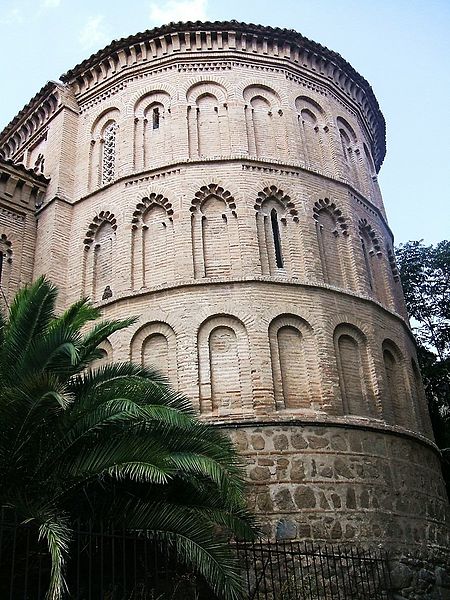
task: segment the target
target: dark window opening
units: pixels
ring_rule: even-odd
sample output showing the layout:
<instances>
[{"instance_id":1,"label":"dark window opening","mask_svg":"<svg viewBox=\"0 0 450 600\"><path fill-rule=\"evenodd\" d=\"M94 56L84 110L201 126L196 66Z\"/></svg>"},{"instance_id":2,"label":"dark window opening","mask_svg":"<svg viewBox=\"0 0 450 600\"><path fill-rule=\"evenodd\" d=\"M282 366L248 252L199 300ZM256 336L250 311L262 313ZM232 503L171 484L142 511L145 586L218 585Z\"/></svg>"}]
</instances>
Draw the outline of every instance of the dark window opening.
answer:
<instances>
[{"instance_id":1,"label":"dark window opening","mask_svg":"<svg viewBox=\"0 0 450 600\"><path fill-rule=\"evenodd\" d=\"M152 113L152 117L153 129L158 129L160 126L160 113L159 108L154 108Z\"/></svg>"},{"instance_id":2,"label":"dark window opening","mask_svg":"<svg viewBox=\"0 0 450 600\"><path fill-rule=\"evenodd\" d=\"M282 254L280 233L278 219L277 211L273 208L270 214L272 230L277 268L283 268L283 263Z\"/></svg>"}]
</instances>

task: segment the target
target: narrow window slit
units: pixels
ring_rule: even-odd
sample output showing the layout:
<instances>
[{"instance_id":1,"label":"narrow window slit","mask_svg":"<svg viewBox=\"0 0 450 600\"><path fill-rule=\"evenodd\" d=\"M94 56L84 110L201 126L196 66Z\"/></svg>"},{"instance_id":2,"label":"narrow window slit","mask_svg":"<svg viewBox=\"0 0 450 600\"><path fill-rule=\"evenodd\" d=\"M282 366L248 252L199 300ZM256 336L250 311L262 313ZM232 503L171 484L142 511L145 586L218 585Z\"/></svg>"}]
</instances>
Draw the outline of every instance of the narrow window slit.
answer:
<instances>
[{"instance_id":1,"label":"narrow window slit","mask_svg":"<svg viewBox=\"0 0 450 600\"><path fill-rule=\"evenodd\" d=\"M280 234L279 227L277 211L274 209L272 209L270 215L271 219L271 223L274 245L276 261L277 268L283 268L283 264L281 244Z\"/></svg>"}]
</instances>

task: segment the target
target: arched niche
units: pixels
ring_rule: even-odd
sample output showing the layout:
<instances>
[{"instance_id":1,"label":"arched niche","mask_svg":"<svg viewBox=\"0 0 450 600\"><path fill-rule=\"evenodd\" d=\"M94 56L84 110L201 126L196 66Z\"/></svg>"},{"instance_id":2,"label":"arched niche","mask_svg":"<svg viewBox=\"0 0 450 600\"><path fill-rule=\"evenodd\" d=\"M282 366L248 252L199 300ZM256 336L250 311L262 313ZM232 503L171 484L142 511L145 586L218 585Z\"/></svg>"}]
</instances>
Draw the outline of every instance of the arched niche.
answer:
<instances>
[{"instance_id":1,"label":"arched niche","mask_svg":"<svg viewBox=\"0 0 450 600\"><path fill-rule=\"evenodd\" d=\"M241 273L241 262L238 223L235 200L229 191L216 184L212 183L200 188L191 203L191 232L193 253L194 271L195 278L210 277L227 277L234 273Z\"/></svg>"},{"instance_id":2,"label":"arched niche","mask_svg":"<svg viewBox=\"0 0 450 600\"><path fill-rule=\"evenodd\" d=\"M348 287L348 279L346 271L346 266L348 255L348 227L346 221L341 212L334 203L326 198L315 203L313 210L313 217L315 222L318 247L322 270L323 279L327 284L342 288Z\"/></svg>"},{"instance_id":3,"label":"arched niche","mask_svg":"<svg viewBox=\"0 0 450 600\"><path fill-rule=\"evenodd\" d=\"M187 93L188 111L188 126L189 156L195 158L210 158L230 154L230 138L227 102L227 92L219 83L212 82L200 82L191 86Z\"/></svg>"},{"instance_id":4,"label":"arched niche","mask_svg":"<svg viewBox=\"0 0 450 600\"><path fill-rule=\"evenodd\" d=\"M117 222L114 215L108 211L101 211L90 224L85 236L84 245L83 276L83 285L84 293L89 296L96 302L110 298L113 294L115 281L115 264L114 257L115 253Z\"/></svg>"},{"instance_id":5,"label":"arched niche","mask_svg":"<svg viewBox=\"0 0 450 600\"><path fill-rule=\"evenodd\" d=\"M275 158L280 158L280 153L285 155L287 150L286 139L284 132L284 121L282 121L283 115L278 94L269 87L261 85L250 85L244 89L243 94L245 105L245 115L249 154L255 156L262 158L268 157Z\"/></svg>"},{"instance_id":6,"label":"arched niche","mask_svg":"<svg viewBox=\"0 0 450 600\"><path fill-rule=\"evenodd\" d=\"M248 337L244 324L235 317L228 315L217 315L204 322L198 331L198 353L200 396L200 408L202 414L219 416L238 415L252 412L252 400L249 346Z\"/></svg>"},{"instance_id":7,"label":"arched niche","mask_svg":"<svg viewBox=\"0 0 450 600\"><path fill-rule=\"evenodd\" d=\"M338 116L336 122L340 140L342 161L341 174L343 178L349 181L354 185L358 186L360 182L359 177L359 164L360 166L358 141L357 136L354 130L347 120L342 117Z\"/></svg>"},{"instance_id":8,"label":"arched niche","mask_svg":"<svg viewBox=\"0 0 450 600\"><path fill-rule=\"evenodd\" d=\"M391 339L384 339L382 346L382 352L384 368L384 410L392 424L401 426L411 428L412 424L412 406L408 405L407 398L408 398L404 357L399 348Z\"/></svg>"},{"instance_id":9,"label":"arched niche","mask_svg":"<svg viewBox=\"0 0 450 600\"><path fill-rule=\"evenodd\" d=\"M373 388L371 378L366 335L359 329L350 323L341 323L335 328L333 339L339 377L339 383L342 401L342 409L344 414L364 417L377 416L374 399Z\"/></svg>"},{"instance_id":10,"label":"arched niche","mask_svg":"<svg viewBox=\"0 0 450 600\"><path fill-rule=\"evenodd\" d=\"M134 335L131 341L130 351L132 361L143 366L155 369L166 378L171 385L176 389L178 388L177 349L176 336L174 330L166 323L159 321L155 321L143 325Z\"/></svg>"},{"instance_id":11,"label":"arched niche","mask_svg":"<svg viewBox=\"0 0 450 600\"><path fill-rule=\"evenodd\" d=\"M140 200L133 214L132 224L132 288L137 289L165 285L173 281L175 268L173 212L172 205L168 199L159 194L152 193Z\"/></svg>"},{"instance_id":12,"label":"arched niche","mask_svg":"<svg viewBox=\"0 0 450 600\"><path fill-rule=\"evenodd\" d=\"M323 108L314 100L305 96L298 96L295 101L300 142L301 157L308 168L324 172L328 172L332 159L330 150L329 129L326 123L326 117Z\"/></svg>"},{"instance_id":13,"label":"arched niche","mask_svg":"<svg viewBox=\"0 0 450 600\"><path fill-rule=\"evenodd\" d=\"M386 259L381 250L381 246L375 232L366 219L360 219L358 226L366 284L366 289L368 293L385 306L389 306L388 297L386 275L386 267L387 269Z\"/></svg>"},{"instance_id":14,"label":"arched niche","mask_svg":"<svg viewBox=\"0 0 450 600\"><path fill-rule=\"evenodd\" d=\"M269 337L275 402L277 410L300 410L307 411L312 409L314 401L320 397L318 366L318 354L312 328L306 321L294 315L285 314L275 318L269 325Z\"/></svg>"}]
</instances>

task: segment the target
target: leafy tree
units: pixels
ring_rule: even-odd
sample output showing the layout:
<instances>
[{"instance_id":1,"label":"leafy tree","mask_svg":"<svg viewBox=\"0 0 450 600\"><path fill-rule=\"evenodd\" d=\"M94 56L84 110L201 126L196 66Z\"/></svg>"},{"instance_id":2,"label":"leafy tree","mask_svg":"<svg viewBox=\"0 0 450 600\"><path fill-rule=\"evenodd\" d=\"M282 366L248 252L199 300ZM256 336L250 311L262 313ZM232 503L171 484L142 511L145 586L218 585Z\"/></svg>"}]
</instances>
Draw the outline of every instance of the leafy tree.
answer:
<instances>
[{"instance_id":1,"label":"leafy tree","mask_svg":"<svg viewBox=\"0 0 450 600\"><path fill-rule=\"evenodd\" d=\"M422 241L409 241L395 250L407 308L411 318L412 327L418 341L418 356L422 373L434 431L437 444L442 448L445 462L444 469L447 481L447 487L450 495L450 241L444 240L433 246L425 246Z\"/></svg>"},{"instance_id":2,"label":"leafy tree","mask_svg":"<svg viewBox=\"0 0 450 600\"><path fill-rule=\"evenodd\" d=\"M78 301L59 317L55 313L56 289L44 277L17 293L7 317L0 315L0 506L14 508L22 521L31 521L37 525L40 537L46 540L52 561L51 581L47 596L48 600L59 600L65 588L64 569L70 550L71 532L75 519L102 518L108 522L131 529L144 530L174 548L181 559L198 570L217 594L224 598L237 598L241 585L237 566L228 544L228 536L252 536L252 520L245 508L242 470L236 451L227 437L196 418L188 400L171 389L163 378L153 370L129 363L113 363L96 368L94 361L102 357L98 345L112 334L128 326L134 319L98 322L86 333L87 325L99 317L99 312L86 299Z\"/></svg>"}]
</instances>

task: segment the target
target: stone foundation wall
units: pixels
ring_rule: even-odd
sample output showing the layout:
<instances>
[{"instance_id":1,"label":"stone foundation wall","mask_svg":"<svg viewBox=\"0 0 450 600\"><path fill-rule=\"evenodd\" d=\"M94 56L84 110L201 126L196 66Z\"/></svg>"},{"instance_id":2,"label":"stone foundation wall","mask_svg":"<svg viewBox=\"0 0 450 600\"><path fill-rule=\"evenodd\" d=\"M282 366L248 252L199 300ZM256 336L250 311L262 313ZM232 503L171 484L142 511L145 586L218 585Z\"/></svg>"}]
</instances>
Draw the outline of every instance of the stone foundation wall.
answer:
<instances>
[{"instance_id":1,"label":"stone foundation wall","mask_svg":"<svg viewBox=\"0 0 450 600\"><path fill-rule=\"evenodd\" d=\"M265 533L272 538L285 539L305 539L320 542L345 543L368 547L382 545L386 548L410 550L425 545L448 548L449 522L448 502L442 480L439 458L432 446L410 436L401 436L392 431L380 431L356 427L348 428L327 425L294 423L288 424L241 426L227 429L246 461L249 484L249 505L261 518Z\"/></svg>"}]
</instances>

